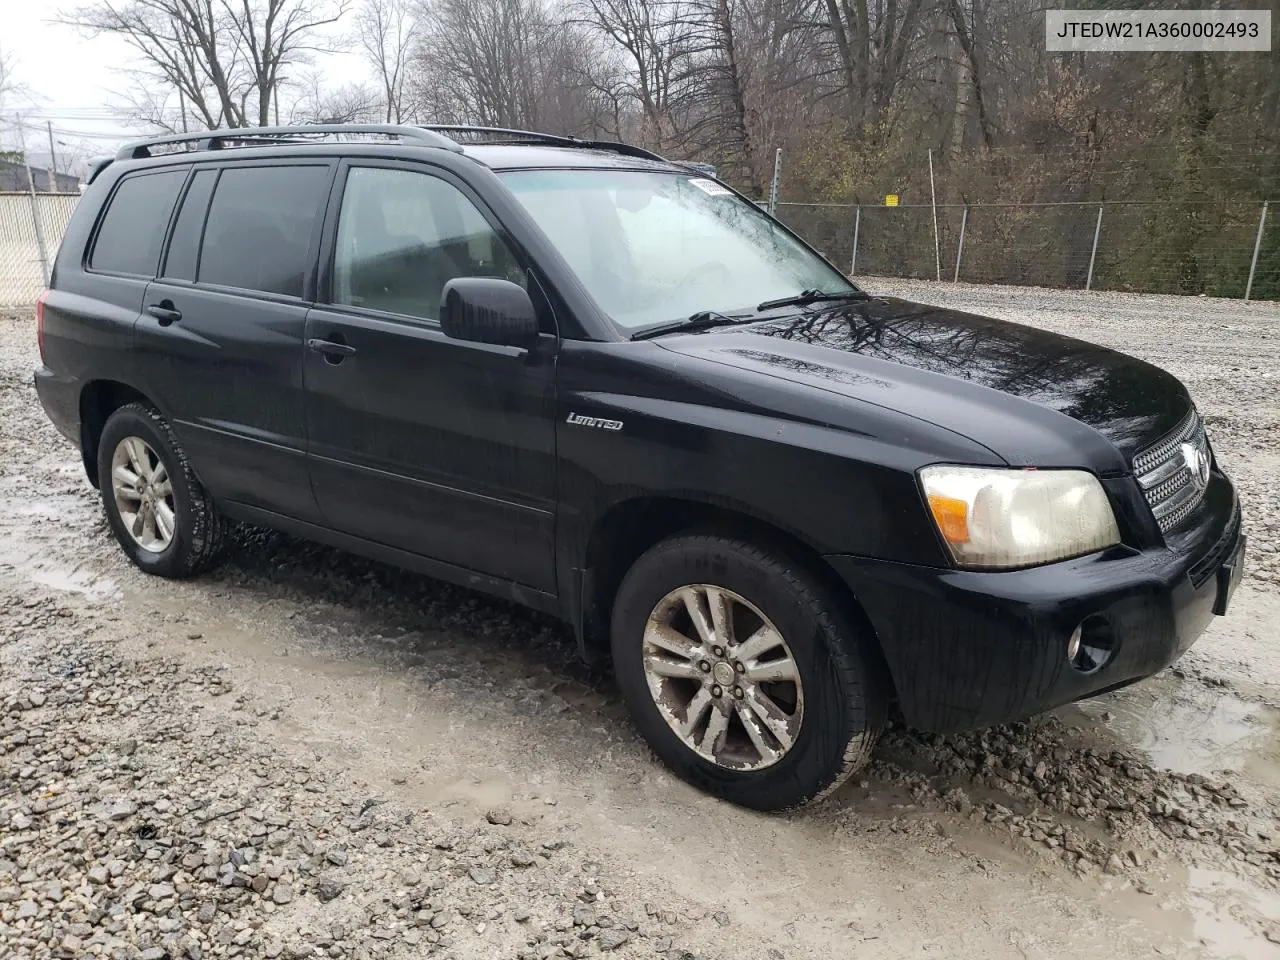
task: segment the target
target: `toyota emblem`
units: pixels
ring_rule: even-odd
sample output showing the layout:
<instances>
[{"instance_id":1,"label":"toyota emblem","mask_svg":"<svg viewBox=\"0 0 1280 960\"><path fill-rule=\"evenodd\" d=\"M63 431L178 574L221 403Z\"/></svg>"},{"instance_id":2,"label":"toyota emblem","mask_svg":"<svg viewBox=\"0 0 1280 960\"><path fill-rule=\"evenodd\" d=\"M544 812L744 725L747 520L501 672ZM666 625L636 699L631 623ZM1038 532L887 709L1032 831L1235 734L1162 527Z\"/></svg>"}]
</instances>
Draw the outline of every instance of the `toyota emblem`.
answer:
<instances>
[{"instance_id":1,"label":"toyota emblem","mask_svg":"<svg viewBox=\"0 0 1280 960\"><path fill-rule=\"evenodd\" d=\"M1192 443L1184 443L1181 447L1181 453L1194 485L1198 489L1202 490L1208 485L1210 470L1209 460L1205 452L1198 446Z\"/></svg>"}]
</instances>

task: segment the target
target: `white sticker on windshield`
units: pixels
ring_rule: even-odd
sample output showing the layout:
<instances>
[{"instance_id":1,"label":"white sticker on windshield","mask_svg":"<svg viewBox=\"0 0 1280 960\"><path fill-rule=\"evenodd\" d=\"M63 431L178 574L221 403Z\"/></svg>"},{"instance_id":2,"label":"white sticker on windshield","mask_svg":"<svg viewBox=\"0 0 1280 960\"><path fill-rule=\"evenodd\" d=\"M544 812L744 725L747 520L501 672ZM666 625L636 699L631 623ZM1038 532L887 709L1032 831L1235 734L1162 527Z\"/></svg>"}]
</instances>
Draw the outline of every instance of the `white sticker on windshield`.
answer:
<instances>
[{"instance_id":1,"label":"white sticker on windshield","mask_svg":"<svg viewBox=\"0 0 1280 960\"><path fill-rule=\"evenodd\" d=\"M703 178L695 178L688 181L692 186L711 196L720 196L731 195L732 191L718 183L712 180Z\"/></svg>"}]
</instances>

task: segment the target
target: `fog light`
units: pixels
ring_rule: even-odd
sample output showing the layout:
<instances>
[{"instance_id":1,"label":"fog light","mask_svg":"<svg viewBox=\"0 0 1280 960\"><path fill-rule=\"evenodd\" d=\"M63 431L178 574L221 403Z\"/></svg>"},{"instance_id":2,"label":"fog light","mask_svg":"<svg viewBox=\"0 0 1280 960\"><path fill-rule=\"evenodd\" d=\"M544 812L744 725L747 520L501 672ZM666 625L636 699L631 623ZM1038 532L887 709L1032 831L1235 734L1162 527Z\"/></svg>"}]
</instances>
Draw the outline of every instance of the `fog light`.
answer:
<instances>
[{"instance_id":1,"label":"fog light","mask_svg":"<svg viewBox=\"0 0 1280 960\"><path fill-rule=\"evenodd\" d=\"M1116 650L1116 639L1110 622L1104 617L1097 615L1090 615L1072 633L1067 646L1067 653L1070 664L1081 673L1090 674L1099 670L1110 661Z\"/></svg>"},{"instance_id":2,"label":"fog light","mask_svg":"<svg viewBox=\"0 0 1280 960\"><path fill-rule=\"evenodd\" d=\"M1067 647L1067 658L1074 663L1077 659L1080 651L1082 632L1082 625L1076 627L1069 639Z\"/></svg>"}]
</instances>

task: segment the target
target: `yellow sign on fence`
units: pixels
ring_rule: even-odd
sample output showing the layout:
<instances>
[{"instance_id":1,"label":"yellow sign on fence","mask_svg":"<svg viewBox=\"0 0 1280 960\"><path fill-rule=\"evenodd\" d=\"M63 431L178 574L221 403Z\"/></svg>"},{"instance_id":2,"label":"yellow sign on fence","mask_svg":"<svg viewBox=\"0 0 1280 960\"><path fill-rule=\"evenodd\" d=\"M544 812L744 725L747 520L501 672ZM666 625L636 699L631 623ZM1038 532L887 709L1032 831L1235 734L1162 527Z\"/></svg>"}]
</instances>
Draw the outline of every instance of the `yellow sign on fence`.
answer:
<instances>
[{"instance_id":1,"label":"yellow sign on fence","mask_svg":"<svg viewBox=\"0 0 1280 960\"><path fill-rule=\"evenodd\" d=\"M885 196L885 206L890 207L895 207L899 205L899 195L895 194L889 194Z\"/></svg>"}]
</instances>

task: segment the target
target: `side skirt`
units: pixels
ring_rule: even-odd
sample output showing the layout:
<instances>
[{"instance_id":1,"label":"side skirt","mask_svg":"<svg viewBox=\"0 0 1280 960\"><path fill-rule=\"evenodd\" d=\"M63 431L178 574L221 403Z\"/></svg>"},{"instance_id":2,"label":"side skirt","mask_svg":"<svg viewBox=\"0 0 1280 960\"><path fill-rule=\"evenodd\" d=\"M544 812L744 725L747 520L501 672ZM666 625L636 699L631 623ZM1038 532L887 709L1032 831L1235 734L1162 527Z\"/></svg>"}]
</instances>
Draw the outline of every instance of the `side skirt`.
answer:
<instances>
[{"instance_id":1,"label":"side skirt","mask_svg":"<svg viewBox=\"0 0 1280 960\"><path fill-rule=\"evenodd\" d=\"M448 563L339 532L326 527L298 520L260 508L232 501L219 503L220 510L229 518L277 530L293 536L349 551L371 559L495 596L558 617L564 617L558 595L543 592L515 582L493 577Z\"/></svg>"}]
</instances>

